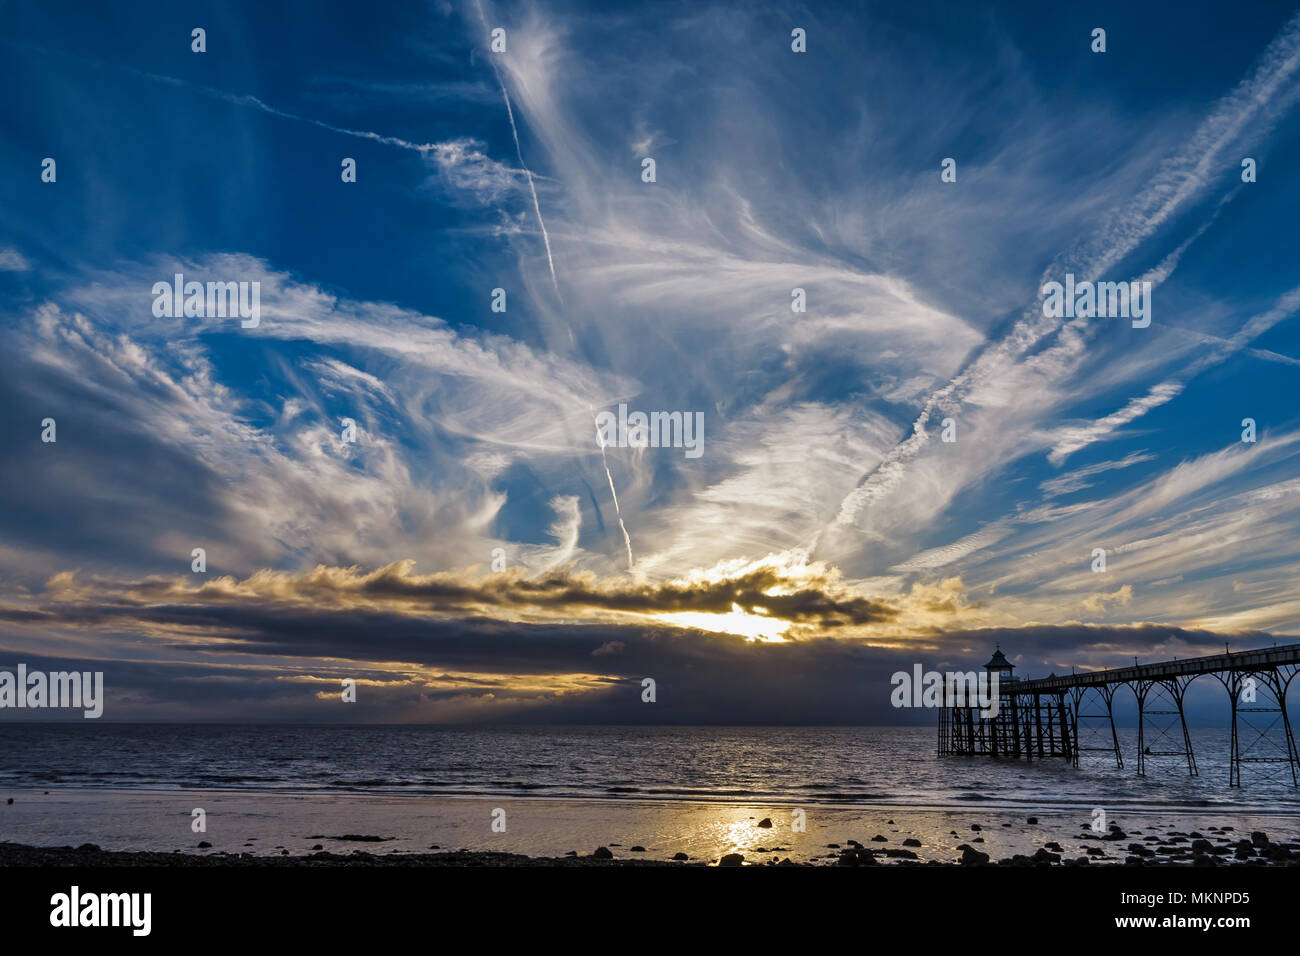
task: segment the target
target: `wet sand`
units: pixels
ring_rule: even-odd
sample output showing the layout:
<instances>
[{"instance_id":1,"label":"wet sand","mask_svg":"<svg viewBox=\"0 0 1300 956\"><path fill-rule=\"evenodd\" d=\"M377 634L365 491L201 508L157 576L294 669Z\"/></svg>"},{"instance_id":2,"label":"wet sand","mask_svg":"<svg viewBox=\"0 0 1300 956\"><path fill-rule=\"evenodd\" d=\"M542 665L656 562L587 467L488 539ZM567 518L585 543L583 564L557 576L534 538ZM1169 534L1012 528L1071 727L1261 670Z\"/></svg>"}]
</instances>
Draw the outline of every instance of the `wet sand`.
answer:
<instances>
[{"instance_id":1,"label":"wet sand","mask_svg":"<svg viewBox=\"0 0 1300 956\"><path fill-rule=\"evenodd\" d=\"M0 794L0 865L373 865L456 866L673 864L736 865L896 865L1014 863L1025 865L1133 864L1150 865L1295 865L1300 863L1300 814L1191 809L1101 808L1106 818L1094 831L1094 808L927 808L761 805L667 801L276 793L237 791L58 790L9 790ZM204 810L205 831L193 830L195 808Z\"/></svg>"}]
</instances>

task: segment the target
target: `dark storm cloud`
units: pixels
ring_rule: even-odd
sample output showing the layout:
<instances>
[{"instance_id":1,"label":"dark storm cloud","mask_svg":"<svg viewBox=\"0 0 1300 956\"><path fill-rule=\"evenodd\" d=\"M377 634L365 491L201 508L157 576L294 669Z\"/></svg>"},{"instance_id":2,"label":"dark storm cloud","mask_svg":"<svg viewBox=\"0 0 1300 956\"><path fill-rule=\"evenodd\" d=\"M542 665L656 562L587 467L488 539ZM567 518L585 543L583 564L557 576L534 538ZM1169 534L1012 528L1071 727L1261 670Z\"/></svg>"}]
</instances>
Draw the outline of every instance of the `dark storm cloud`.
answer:
<instances>
[{"instance_id":1,"label":"dark storm cloud","mask_svg":"<svg viewBox=\"0 0 1300 956\"><path fill-rule=\"evenodd\" d=\"M776 566L756 566L730 577L658 583L619 578L601 579L592 574L560 569L534 576L511 572L472 579L454 572L420 576L413 573L413 561L400 561L364 575L355 569L320 567L299 575L265 573L237 583L226 579L198 588L174 578L121 583L120 587L144 600L192 597L205 603L250 598L284 601L322 601L333 604L368 601L434 610L470 607L494 609L524 608L577 613L596 611L648 614L681 612L728 613L734 604L749 610L757 607L782 620L828 626L869 624L889 620L899 613L890 603L843 592L832 574L793 579Z\"/></svg>"},{"instance_id":2,"label":"dark storm cloud","mask_svg":"<svg viewBox=\"0 0 1300 956\"><path fill-rule=\"evenodd\" d=\"M1131 663L1135 654L1145 661L1214 653L1227 641L1239 650L1273 643L1269 634L1229 635L1149 625L1129 627L1037 626L937 633L886 648L857 639L812 638L781 643L751 643L739 637L650 624L522 623L475 617L438 618L391 611L236 603L143 605L106 601L61 608L56 602L40 610L47 628L149 633L152 655L180 658L172 661L102 661L114 719L172 717L373 721L423 719L437 721L813 724L930 723L933 713L891 707L891 677L896 671L979 669L998 643L1025 677ZM356 705L340 706L337 691L343 676L363 682ZM655 681L655 703L642 701L642 680ZM76 659L67 664L85 670L93 665ZM2 659L19 657L7 649Z\"/></svg>"}]
</instances>

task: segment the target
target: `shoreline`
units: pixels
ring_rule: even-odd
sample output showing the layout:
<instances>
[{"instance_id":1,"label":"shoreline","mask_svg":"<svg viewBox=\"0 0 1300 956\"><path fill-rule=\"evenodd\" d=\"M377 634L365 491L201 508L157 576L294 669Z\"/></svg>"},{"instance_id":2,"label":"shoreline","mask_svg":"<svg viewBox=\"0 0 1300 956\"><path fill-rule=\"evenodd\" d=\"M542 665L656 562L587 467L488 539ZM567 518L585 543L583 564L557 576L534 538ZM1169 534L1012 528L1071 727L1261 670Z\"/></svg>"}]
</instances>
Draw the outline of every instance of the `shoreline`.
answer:
<instances>
[{"instance_id":1,"label":"shoreline","mask_svg":"<svg viewBox=\"0 0 1300 956\"><path fill-rule=\"evenodd\" d=\"M143 795L165 797L193 794L215 794L234 797L267 797L412 801L515 801L602 803L613 805L750 807L757 805L790 809L800 807L831 811L854 811L960 813L996 812L1037 813L1089 812L1096 803L1082 800L1047 803L1030 799L1011 801L995 798L926 803L865 800L829 800L812 796L805 800L787 795L756 794L751 796L673 796L635 793L545 794L526 791L424 792L347 789L310 789L235 787L137 787L33 786L0 787L0 801L13 794ZM1118 802L1106 803L1113 811L1136 815L1203 815L1300 817L1300 805L1276 807L1195 802Z\"/></svg>"},{"instance_id":2,"label":"shoreline","mask_svg":"<svg viewBox=\"0 0 1300 956\"><path fill-rule=\"evenodd\" d=\"M56 789L0 789L0 866L189 866L193 865L334 866L716 865L733 856L739 865L1056 865L1294 865L1300 862L1300 814L1283 810L1246 812L1204 807L998 808L986 804L942 807L690 802L586 798L389 795L344 793L290 795L271 791Z\"/></svg>"},{"instance_id":3,"label":"shoreline","mask_svg":"<svg viewBox=\"0 0 1300 956\"><path fill-rule=\"evenodd\" d=\"M950 861L895 858L894 851L857 846L843 848L826 861L795 861L789 858L746 859L745 854L728 854L716 860L663 860L602 856L603 846L588 856L575 853L561 857L544 857L521 854L463 850L445 852L376 854L360 850L345 854L319 850L304 856L275 856L223 853L202 855L173 851L106 851L94 845L46 847L0 842L0 870L12 868L178 868L398 868L617 867L650 868L875 866L992 868L1001 867L1074 867L1087 866L1179 869L1239 866L1271 868L1300 866L1300 844L1270 845L1286 853L1286 858L1269 857L1267 843L1249 858L1226 861L1217 853L1194 854L1190 860L1131 856L1123 860L1101 862L1090 855L1069 858L1044 848L1031 855L1020 854L998 860L966 846L961 857Z\"/></svg>"}]
</instances>

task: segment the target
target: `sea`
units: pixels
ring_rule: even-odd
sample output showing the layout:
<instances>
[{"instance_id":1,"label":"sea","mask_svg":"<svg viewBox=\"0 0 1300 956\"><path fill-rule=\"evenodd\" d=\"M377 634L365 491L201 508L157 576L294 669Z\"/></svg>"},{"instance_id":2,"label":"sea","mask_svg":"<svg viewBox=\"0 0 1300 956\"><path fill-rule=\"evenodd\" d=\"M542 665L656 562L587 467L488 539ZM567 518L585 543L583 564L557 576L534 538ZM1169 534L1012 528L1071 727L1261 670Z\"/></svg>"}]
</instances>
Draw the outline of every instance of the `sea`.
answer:
<instances>
[{"instance_id":1,"label":"sea","mask_svg":"<svg viewBox=\"0 0 1300 956\"><path fill-rule=\"evenodd\" d=\"M1061 759L1023 760L936 756L936 731L922 727L527 726L523 727L153 724L76 723L0 723L0 789L222 790L292 794L364 794L436 796L523 796L542 798L938 808L976 807L1089 807L1100 804L1167 809L1178 807L1260 812L1300 810L1300 797L1285 761L1244 762L1241 787L1229 786L1229 730L1200 728L1192 735L1198 775L1191 776L1183 756L1148 756L1146 776L1137 775L1136 729L1120 729L1122 769L1110 753L1084 752L1077 769ZM1254 751L1243 738L1243 756L1276 756L1276 745L1264 740Z\"/></svg>"}]
</instances>

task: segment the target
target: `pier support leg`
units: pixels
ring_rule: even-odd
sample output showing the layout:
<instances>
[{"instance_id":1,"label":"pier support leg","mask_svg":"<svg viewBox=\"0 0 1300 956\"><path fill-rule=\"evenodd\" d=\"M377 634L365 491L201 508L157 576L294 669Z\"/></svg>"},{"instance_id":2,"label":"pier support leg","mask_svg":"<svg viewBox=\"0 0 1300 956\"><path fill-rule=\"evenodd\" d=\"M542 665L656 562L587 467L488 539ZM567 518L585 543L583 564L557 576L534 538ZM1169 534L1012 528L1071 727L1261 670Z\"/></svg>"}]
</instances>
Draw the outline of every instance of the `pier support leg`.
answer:
<instances>
[{"instance_id":1,"label":"pier support leg","mask_svg":"<svg viewBox=\"0 0 1300 956\"><path fill-rule=\"evenodd\" d=\"M1300 761L1294 737L1287 713L1286 706L1285 692L1283 692L1279 699L1288 747L1291 776L1293 787L1300 786L1300 778L1297 765Z\"/></svg>"},{"instance_id":2,"label":"pier support leg","mask_svg":"<svg viewBox=\"0 0 1300 956\"><path fill-rule=\"evenodd\" d=\"M1185 758L1190 776L1198 776L1193 749L1185 718L1184 701L1186 690L1193 678L1176 677L1166 680L1142 680L1132 684L1138 704L1138 775L1146 775L1147 757L1178 756Z\"/></svg>"},{"instance_id":3,"label":"pier support leg","mask_svg":"<svg viewBox=\"0 0 1300 956\"><path fill-rule=\"evenodd\" d=\"M1112 754L1119 769L1123 769L1123 760L1113 716L1113 699L1115 691L1119 685L1103 684L1073 689L1071 693L1074 706L1075 752L1076 767L1078 753L1082 751L1098 751ZM1078 726L1083 720L1106 720L1109 731L1109 741L1104 738L1095 745L1084 745ZM1096 693L1104 706L1105 710L1085 711L1084 702L1090 692ZM1089 738L1090 743L1095 741L1099 729L1095 728Z\"/></svg>"},{"instance_id":4,"label":"pier support leg","mask_svg":"<svg viewBox=\"0 0 1300 956\"><path fill-rule=\"evenodd\" d=\"M1067 712L1064 694L1058 694L1057 699L1057 707L1061 729L1062 751L1061 755L1072 762L1073 767L1078 768L1077 747L1073 745L1077 742L1077 729L1072 730L1073 721L1067 718Z\"/></svg>"},{"instance_id":5,"label":"pier support leg","mask_svg":"<svg viewBox=\"0 0 1300 956\"><path fill-rule=\"evenodd\" d=\"M1032 763L1034 756L1032 718L1032 702L1030 697L1017 698L1017 705L1023 715L1021 747L1028 762Z\"/></svg>"},{"instance_id":6,"label":"pier support leg","mask_svg":"<svg viewBox=\"0 0 1300 956\"><path fill-rule=\"evenodd\" d=\"M1033 698L1034 718L1034 723L1036 734L1036 741L1037 753L1040 760L1044 757L1041 695L1035 694Z\"/></svg>"},{"instance_id":7,"label":"pier support leg","mask_svg":"<svg viewBox=\"0 0 1300 956\"><path fill-rule=\"evenodd\" d=\"M1018 699L1014 694L1008 697L1011 711L1010 716L1010 737L1012 742L1011 755L1018 758L1021 754L1021 742Z\"/></svg>"},{"instance_id":8,"label":"pier support leg","mask_svg":"<svg viewBox=\"0 0 1300 956\"><path fill-rule=\"evenodd\" d=\"M1239 681L1235 679L1237 675L1233 674L1229 689L1231 700L1231 729L1230 752L1230 787L1237 787L1241 786L1240 775L1240 757L1238 727L1238 705Z\"/></svg>"},{"instance_id":9,"label":"pier support leg","mask_svg":"<svg viewBox=\"0 0 1300 956\"><path fill-rule=\"evenodd\" d=\"M1283 664L1254 670L1228 671L1216 675L1230 695L1232 724L1230 750L1230 786L1242 786L1242 764L1260 765L1286 763L1285 771L1293 786L1300 786L1300 761L1286 706L1287 691L1300 666L1295 664Z\"/></svg>"},{"instance_id":10,"label":"pier support leg","mask_svg":"<svg viewBox=\"0 0 1300 956\"><path fill-rule=\"evenodd\" d=\"M1189 681L1179 685L1175 698L1178 708L1178 714L1182 732L1188 768L1189 776L1195 777L1199 776L1194 755L1193 748L1187 725L1184 707L1184 696Z\"/></svg>"},{"instance_id":11,"label":"pier support leg","mask_svg":"<svg viewBox=\"0 0 1300 956\"><path fill-rule=\"evenodd\" d=\"M1118 769L1123 769L1123 760L1113 716L1113 700L1114 688L1109 688L1106 694L1107 714L1112 740L1115 759Z\"/></svg>"}]
</instances>

